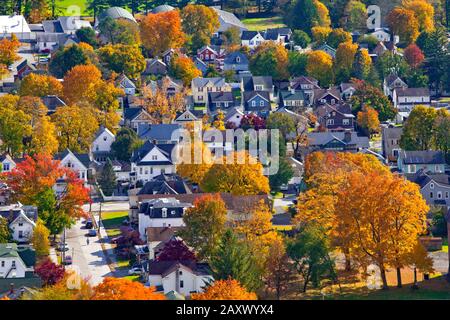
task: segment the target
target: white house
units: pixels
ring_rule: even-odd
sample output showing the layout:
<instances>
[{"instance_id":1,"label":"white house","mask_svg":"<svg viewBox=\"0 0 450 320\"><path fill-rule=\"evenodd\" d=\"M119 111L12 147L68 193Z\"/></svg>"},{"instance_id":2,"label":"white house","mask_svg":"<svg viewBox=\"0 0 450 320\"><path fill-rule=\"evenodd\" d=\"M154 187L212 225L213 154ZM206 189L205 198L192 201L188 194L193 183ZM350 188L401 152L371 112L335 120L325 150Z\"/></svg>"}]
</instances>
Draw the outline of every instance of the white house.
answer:
<instances>
[{"instance_id":1,"label":"white house","mask_svg":"<svg viewBox=\"0 0 450 320\"><path fill-rule=\"evenodd\" d=\"M0 207L0 216L8 220L9 225L9 229L11 230L13 240L22 243L26 243L30 241L38 217L37 208L34 206L24 206L20 203Z\"/></svg>"},{"instance_id":2,"label":"white house","mask_svg":"<svg viewBox=\"0 0 450 320\"><path fill-rule=\"evenodd\" d=\"M138 220L139 232L140 236L144 241L147 237L146 232L148 227L182 227L184 224L182 217L187 208L194 207L191 203L182 202L174 198L167 197L165 198L159 198L147 200L139 204Z\"/></svg>"},{"instance_id":3,"label":"white house","mask_svg":"<svg viewBox=\"0 0 450 320\"><path fill-rule=\"evenodd\" d=\"M394 89L392 94L392 98L395 109L396 108L401 112L410 112L415 106L419 105L430 106L431 99L430 96L430 92L428 88L406 88L400 87Z\"/></svg>"},{"instance_id":4,"label":"white house","mask_svg":"<svg viewBox=\"0 0 450 320\"><path fill-rule=\"evenodd\" d=\"M0 15L0 40L4 37L9 37L13 34L18 37L19 40L24 39L31 39L31 30L25 18L21 15Z\"/></svg>"},{"instance_id":5,"label":"white house","mask_svg":"<svg viewBox=\"0 0 450 320\"><path fill-rule=\"evenodd\" d=\"M386 96L391 97L392 97L393 91L396 88L408 88L408 85L399 77L395 74L390 74L384 79L383 84L383 91Z\"/></svg>"},{"instance_id":6,"label":"white house","mask_svg":"<svg viewBox=\"0 0 450 320\"><path fill-rule=\"evenodd\" d=\"M5 153L6 154L0 155L0 173L10 172L11 170L15 168L16 164L16 163L11 157L9 154Z\"/></svg>"},{"instance_id":7,"label":"white house","mask_svg":"<svg viewBox=\"0 0 450 320\"><path fill-rule=\"evenodd\" d=\"M148 265L148 285L156 287L158 291L162 291L166 294L171 291L174 291L188 297L193 293L203 292L204 288L208 284L212 283L214 280L208 265L204 263L199 263L192 261L151 261Z\"/></svg>"},{"instance_id":8,"label":"white house","mask_svg":"<svg viewBox=\"0 0 450 320\"><path fill-rule=\"evenodd\" d=\"M91 146L91 150L93 154L95 160L99 162L105 162L109 155L111 151L111 146L115 139L115 135L111 131L106 128L102 126L97 132L94 140Z\"/></svg>"},{"instance_id":9,"label":"white house","mask_svg":"<svg viewBox=\"0 0 450 320\"><path fill-rule=\"evenodd\" d=\"M176 146L176 144L155 144L149 141L147 141L143 146L134 152L131 161L131 172L134 174L136 181L146 182L159 175L166 173L166 174L175 173L175 165L172 161L172 152Z\"/></svg>"},{"instance_id":10,"label":"white house","mask_svg":"<svg viewBox=\"0 0 450 320\"><path fill-rule=\"evenodd\" d=\"M229 123L233 125L234 127L239 128L241 124L242 119L244 116L244 114L240 109L236 108L231 108L227 113L224 119L225 124Z\"/></svg>"},{"instance_id":11,"label":"white house","mask_svg":"<svg viewBox=\"0 0 450 320\"><path fill-rule=\"evenodd\" d=\"M117 86L122 89L124 90L125 94L130 95L134 95L136 92L136 86L126 75L122 74L123 75L120 75L116 81Z\"/></svg>"},{"instance_id":12,"label":"white house","mask_svg":"<svg viewBox=\"0 0 450 320\"><path fill-rule=\"evenodd\" d=\"M68 168L75 172L78 176L79 179L83 180L86 185L88 181L88 173L91 162L89 154L80 154L71 152L68 148L64 152L59 153L54 156L54 160L60 160L60 166ZM58 179L55 189L56 193L61 193L64 189L66 184L63 176L61 179Z\"/></svg>"},{"instance_id":13,"label":"white house","mask_svg":"<svg viewBox=\"0 0 450 320\"><path fill-rule=\"evenodd\" d=\"M391 35L388 28L377 28L372 32L369 34L373 36L376 38L380 41L387 42L391 41Z\"/></svg>"},{"instance_id":14,"label":"white house","mask_svg":"<svg viewBox=\"0 0 450 320\"><path fill-rule=\"evenodd\" d=\"M263 34L257 31L243 31L241 37L241 44L242 46L246 46L253 50L254 49L266 41Z\"/></svg>"},{"instance_id":15,"label":"white house","mask_svg":"<svg viewBox=\"0 0 450 320\"><path fill-rule=\"evenodd\" d=\"M34 251L28 246L24 247L20 246L20 247L15 243L0 243L0 278L23 278L27 277L27 273L34 272L35 255Z\"/></svg>"}]
</instances>

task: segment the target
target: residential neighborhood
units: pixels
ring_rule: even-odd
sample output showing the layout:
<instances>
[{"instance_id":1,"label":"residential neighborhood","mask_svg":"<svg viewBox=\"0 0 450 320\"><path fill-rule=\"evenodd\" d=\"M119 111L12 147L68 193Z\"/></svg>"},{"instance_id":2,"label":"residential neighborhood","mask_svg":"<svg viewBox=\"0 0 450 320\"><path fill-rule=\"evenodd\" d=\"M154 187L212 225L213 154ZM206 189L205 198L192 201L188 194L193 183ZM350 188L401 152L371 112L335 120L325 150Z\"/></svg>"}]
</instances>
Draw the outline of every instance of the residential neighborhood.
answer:
<instances>
[{"instance_id":1,"label":"residential neighborhood","mask_svg":"<svg viewBox=\"0 0 450 320\"><path fill-rule=\"evenodd\" d=\"M450 300L450 53L449 4L425 0L395 1L388 5L382 1L326 0L161 2L154 1L110 0L5 0L0 9L0 300L446 300Z\"/></svg>"}]
</instances>

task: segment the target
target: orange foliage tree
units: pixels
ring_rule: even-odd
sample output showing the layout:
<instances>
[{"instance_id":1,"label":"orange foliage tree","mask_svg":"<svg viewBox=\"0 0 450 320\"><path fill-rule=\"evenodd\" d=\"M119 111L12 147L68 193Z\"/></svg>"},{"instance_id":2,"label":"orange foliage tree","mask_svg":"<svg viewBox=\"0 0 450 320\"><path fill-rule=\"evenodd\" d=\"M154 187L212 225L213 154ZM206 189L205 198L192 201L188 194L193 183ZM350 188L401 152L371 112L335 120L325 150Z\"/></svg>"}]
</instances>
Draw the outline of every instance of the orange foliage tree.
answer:
<instances>
[{"instance_id":1,"label":"orange foliage tree","mask_svg":"<svg viewBox=\"0 0 450 320\"><path fill-rule=\"evenodd\" d=\"M257 300L256 294L252 292L248 292L245 288L242 287L238 281L231 279L226 280L220 280L216 281L210 286L202 293L192 294L192 300Z\"/></svg>"},{"instance_id":2,"label":"orange foliage tree","mask_svg":"<svg viewBox=\"0 0 450 320\"><path fill-rule=\"evenodd\" d=\"M155 293L155 288L153 287L147 288L141 283L122 278L117 278L107 277L99 284L93 288L94 293L91 300L165 300L165 296L159 293Z\"/></svg>"},{"instance_id":3,"label":"orange foliage tree","mask_svg":"<svg viewBox=\"0 0 450 320\"><path fill-rule=\"evenodd\" d=\"M34 73L30 73L30 74L24 77L21 82L19 93L22 96L30 96L41 97L49 95L54 95L61 96L63 87L60 81L53 77L48 75L42 75Z\"/></svg>"},{"instance_id":4,"label":"orange foliage tree","mask_svg":"<svg viewBox=\"0 0 450 320\"><path fill-rule=\"evenodd\" d=\"M186 39L186 37L182 30L180 14L178 10L173 10L173 11L158 13L154 14L150 13L143 17L140 23L140 32L143 45L149 51L151 55L156 56L173 47L173 49L182 47Z\"/></svg>"},{"instance_id":5,"label":"orange foliage tree","mask_svg":"<svg viewBox=\"0 0 450 320\"><path fill-rule=\"evenodd\" d=\"M182 80L184 85L189 86L193 78L200 77L203 73L198 69L197 69L193 61L189 58L185 56L181 55L176 55L171 59L169 71L169 74L175 78Z\"/></svg>"},{"instance_id":6,"label":"orange foliage tree","mask_svg":"<svg viewBox=\"0 0 450 320\"><path fill-rule=\"evenodd\" d=\"M419 24L418 20L415 15L414 11L402 8L394 8L389 14L386 19L387 22L394 35L398 35L400 37L400 41L407 43L411 43L415 41L419 35Z\"/></svg>"}]
</instances>

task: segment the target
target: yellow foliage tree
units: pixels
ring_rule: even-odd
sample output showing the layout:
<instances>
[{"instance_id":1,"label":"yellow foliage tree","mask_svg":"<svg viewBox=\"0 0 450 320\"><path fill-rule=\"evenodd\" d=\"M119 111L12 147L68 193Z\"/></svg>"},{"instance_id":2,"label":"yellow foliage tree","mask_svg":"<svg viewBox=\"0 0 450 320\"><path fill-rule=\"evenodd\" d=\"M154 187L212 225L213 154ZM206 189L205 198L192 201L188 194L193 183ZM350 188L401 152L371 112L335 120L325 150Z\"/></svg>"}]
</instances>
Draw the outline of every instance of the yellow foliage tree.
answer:
<instances>
[{"instance_id":1,"label":"yellow foliage tree","mask_svg":"<svg viewBox=\"0 0 450 320\"><path fill-rule=\"evenodd\" d=\"M419 31L424 32L430 32L434 30L434 9L433 5L425 0L403 0L403 6L404 8L412 11L418 21L419 27Z\"/></svg>"},{"instance_id":2,"label":"yellow foliage tree","mask_svg":"<svg viewBox=\"0 0 450 320\"><path fill-rule=\"evenodd\" d=\"M53 77L48 75L42 75L34 73L31 73L22 79L19 91L19 96L32 96L41 97L49 95L54 95L61 96L63 91L63 87L60 81Z\"/></svg>"},{"instance_id":3,"label":"yellow foliage tree","mask_svg":"<svg viewBox=\"0 0 450 320\"><path fill-rule=\"evenodd\" d=\"M31 244L32 244L37 256L40 257L46 256L49 254L50 246L49 235L50 237L50 232L45 226L43 222L39 219L34 229L33 228L33 233L31 239Z\"/></svg>"},{"instance_id":4,"label":"yellow foliage tree","mask_svg":"<svg viewBox=\"0 0 450 320\"><path fill-rule=\"evenodd\" d=\"M248 292L244 287L242 287L238 281L231 279L226 280L222 280L216 281L210 286L206 288L205 292L201 293L193 294L191 295L192 300L257 300L256 294L252 292Z\"/></svg>"},{"instance_id":5,"label":"yellow foliage tree","mask_svg":"<svg viewBox=\"0 0 450 320\"><path fill-rule=\"evenodd\" d=\"M371 136L371 134L379 132L380 126L380 122L378 116L378 112L372 108L364 106L362 111L358 112L357 117L357 122L359 126L366 130Z\"/></svg>"},{"instance_id":6,"label":"yellow foliage tree","mask_svg":"<svg viewBox=\"0 0 450 320\"><path fill-rule=\"evenodd\" d=\"M321 86L328 86L333 83L334 79L333 70L333 60L331 56L325 52L320 50L316 50L318 51L313 51L308 54L306 69L308 75L319 80Z\"/></svg>"}]
</instances>

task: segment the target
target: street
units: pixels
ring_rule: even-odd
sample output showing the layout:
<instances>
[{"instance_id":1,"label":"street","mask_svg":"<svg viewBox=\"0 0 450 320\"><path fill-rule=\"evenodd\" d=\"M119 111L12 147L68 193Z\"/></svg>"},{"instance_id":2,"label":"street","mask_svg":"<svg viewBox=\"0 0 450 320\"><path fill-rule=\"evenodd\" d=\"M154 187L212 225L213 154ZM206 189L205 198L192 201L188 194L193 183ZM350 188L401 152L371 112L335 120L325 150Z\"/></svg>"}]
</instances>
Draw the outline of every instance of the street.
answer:
<instances>
[{"instance_id":1,"label":"street","mask_svg":"<svg viewBox=\"0 0 450 320\"><path fill-rule=\"evenodd\" d=\"M101 203L101 207L102 211L108 212L115 211L128 211L129 209L129 202L127 201L121 201L119 202L107 202ZM91 210L94 211L99 211L100 207L100 203L98 202L93 202L91 206ZM90 206L89 204L84 204L83 209L87 212L89 212Z\"/></svg>"}]
</instances>

